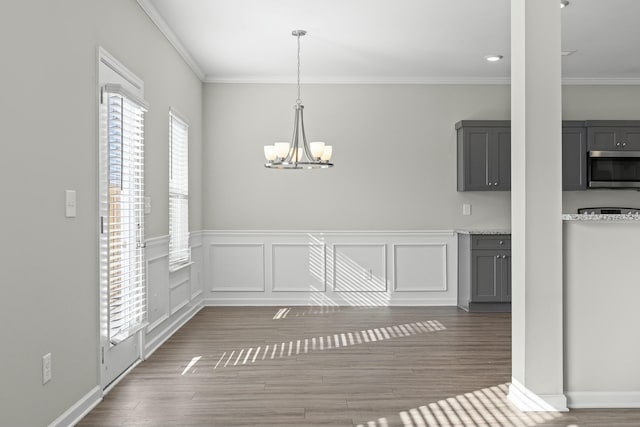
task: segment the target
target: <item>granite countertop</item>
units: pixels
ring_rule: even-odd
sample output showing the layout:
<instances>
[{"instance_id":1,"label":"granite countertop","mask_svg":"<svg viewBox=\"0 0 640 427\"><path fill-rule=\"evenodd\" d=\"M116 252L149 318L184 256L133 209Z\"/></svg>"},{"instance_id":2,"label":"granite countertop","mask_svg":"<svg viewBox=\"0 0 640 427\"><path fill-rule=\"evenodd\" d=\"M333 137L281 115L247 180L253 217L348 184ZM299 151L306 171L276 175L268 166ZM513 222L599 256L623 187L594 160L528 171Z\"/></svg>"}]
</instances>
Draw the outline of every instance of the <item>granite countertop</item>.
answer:
<instances>
[{"instance_id":1,"label":"granite countertop","mask_svg":"<svg viewBox=\"0 0 640 427\"><path fill-rule=\"evenodd\" d=\"M465 230L456 230L457 233L465 234L486 235L505 235L512 234L510 230L501 229L503 230L496 229L492 230L484 229L467 229Z\"/></svg>"},{"instance_id":2,"label":"granite countertop","mask_svg":"<svg viewBox=\"0 0 640 427\"><path fill-rule=\"evenodd\" d=\"M561 218L565 221L586 221L613 222L617 221L628 222L640 222L640 213L635 213L631 214L563 214Z\"/></svg>"}]
</instances>

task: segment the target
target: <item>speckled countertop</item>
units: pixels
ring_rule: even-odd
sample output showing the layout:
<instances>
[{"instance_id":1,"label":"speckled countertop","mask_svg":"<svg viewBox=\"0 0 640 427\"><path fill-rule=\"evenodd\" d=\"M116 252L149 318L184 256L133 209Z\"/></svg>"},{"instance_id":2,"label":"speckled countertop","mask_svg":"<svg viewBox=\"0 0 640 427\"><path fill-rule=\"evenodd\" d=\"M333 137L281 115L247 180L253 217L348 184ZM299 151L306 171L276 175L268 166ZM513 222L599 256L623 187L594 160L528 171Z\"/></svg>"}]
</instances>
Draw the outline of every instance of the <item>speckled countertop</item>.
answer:
<instances>
[{"instance_id":1,"label":"speckled countertop","mask_svg":"<svg viewBox=\"0 0 640 427\"><path fill-rule=\"evenodd\" d=\"M634 213L632 214L563 214L561 218L565 221L584 221L607 222L640 222L640 213Z\"/></svg>"},{"instance_id":2,"label":"speckled countertop","mask_svg":"<svg viewBox=\"0 0 640 427\"><path fill-rule=\"evenodd\" d=\"M477 229L479 230L473 229L466 229L464 230L456 230L456 232L463 234L489 235L498 235L511 234L511 231L502 229L502 230L496 229L498 230Z\"/></svg>"}]
</instances>

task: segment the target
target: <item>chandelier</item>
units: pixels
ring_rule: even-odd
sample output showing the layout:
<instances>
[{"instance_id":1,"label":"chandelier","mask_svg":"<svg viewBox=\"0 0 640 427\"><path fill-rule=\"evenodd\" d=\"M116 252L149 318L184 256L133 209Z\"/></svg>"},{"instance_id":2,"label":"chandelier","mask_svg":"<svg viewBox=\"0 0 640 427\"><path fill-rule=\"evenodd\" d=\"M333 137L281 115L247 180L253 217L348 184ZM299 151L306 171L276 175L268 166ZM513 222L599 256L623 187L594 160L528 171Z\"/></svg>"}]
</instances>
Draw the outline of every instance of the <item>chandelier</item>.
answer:
<instances>
[{"instance_id":1,"label":"chandelier","mask_svg":"<svg viewBox=\"0 0 640 427\"><path fill-rule=\"evenodd\" d=\"M304 127L303 111L304 109L300 96L300 37L304 36L307 32L304 30L294 30L291 34L297 38L297 98L294 107L295 111L293 135L291 143L285 142L275 142L273 145L264 145L264 154L267 161L264 167L276 169L305 169L328 168L334 166L330 161L332 154L332 145L327 145L323 142L314 142L308 143ZM300 142L300 135L302 135L302 145Z\"/></svg>"}]
</instances>

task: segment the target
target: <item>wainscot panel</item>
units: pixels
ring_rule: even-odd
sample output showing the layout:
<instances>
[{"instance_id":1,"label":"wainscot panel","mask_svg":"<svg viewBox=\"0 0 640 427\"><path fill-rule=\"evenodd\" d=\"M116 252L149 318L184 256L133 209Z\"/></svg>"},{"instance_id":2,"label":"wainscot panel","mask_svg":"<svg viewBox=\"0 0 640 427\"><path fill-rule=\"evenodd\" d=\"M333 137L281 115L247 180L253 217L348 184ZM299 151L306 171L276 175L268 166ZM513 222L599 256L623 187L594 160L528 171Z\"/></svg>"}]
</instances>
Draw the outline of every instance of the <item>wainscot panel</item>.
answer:
<instances>
[{"instance_id":1,"label":"wainscot panel","mask_svg":"<svg viewBox=\"0 0 640 427\"><path fill-rule=\"evenodd\" d=\"M148 306L148 316L149 324L146 329L144 337L144 349L143 358L147 358L176 331L203 307L202 279L203 275L202 238L202 232L196 232L190 234L190 242L192 254L192 262L188 265L170 273L168 261L169 243L169 236L163 236L150 239L146 242Z\"/></svg>"},{"instance_id":2,"label":"wainscot panel","mask_svg":"<svg viewBox=\"0 0 640 427\"><path fill-rule=\"evenodd\" d=\"M457 239L453 230L437 231L203 231L203 259L207 261L204 280L205 304L219 306L261 305L274 306L300 305L335 306L455 306L457 295Z\"/></svg>"}]
</instances>

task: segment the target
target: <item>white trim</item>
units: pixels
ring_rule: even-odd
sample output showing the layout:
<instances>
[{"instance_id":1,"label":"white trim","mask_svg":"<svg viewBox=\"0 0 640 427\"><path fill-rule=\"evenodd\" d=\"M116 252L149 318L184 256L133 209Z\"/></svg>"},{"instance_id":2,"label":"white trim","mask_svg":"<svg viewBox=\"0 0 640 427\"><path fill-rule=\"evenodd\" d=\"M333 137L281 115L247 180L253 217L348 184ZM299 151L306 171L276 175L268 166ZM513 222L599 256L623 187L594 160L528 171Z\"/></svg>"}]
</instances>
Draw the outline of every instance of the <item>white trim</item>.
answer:
<instances>
[{"instance_id":1,"label":"white trim","mask_svg":"<svg viewBox=\"0 0 640 427\"><path fill-rule=\"evenodd\" d=\"M176 50L198 78L200 81L204 81L205 75L200 67L170 27L162 17L150 0L136 0L142 9L165 37Z\"/></svg>"},{"instance_id":2,"label":"white trim","mask_svg":"<svg viewBox=\"0 0 640 427\"><path fill-rule=\"evenodd\" d=\"M168 313L164 313L161 317L152 323L148 325L147 326L146 330L146 334L148 334L165 321L171 317Z\"/></svg>"},{"instance_id":3,"label":"white trim","mask_svg":"<svg viewBox=\"0 0 640 427\"><path fill-rule=\"evenodd\" d=\"M565 394L545 395L539 395L526 388L517 379L513 378L509 387L508 399L522 412L568 412L567 401Z\"/></svg>"},{"instance_id":4,"label":"white trim","mask_svg":"<svg viewBox=\"0 0 640 427\"><path fill-rule=\"evenodd\" d=\"M201 303L197 303L177 319L163 331L144 345L144 358L147 359L163 344L204 307Z\"/></svg>"},{"instance_id":5,"label":"white trim","mask_svg":"<svg viewBox=\"0 0 640 427\"><path fill-rule=\"evenodd\" d=\"M108 385L104 390L103 392L103 396L107 394L121 381L134 369L143 361L141 355L138 359L123 372L110 383Z\"/></svg>"},{"instance_id":6,"label":"white trim","mask_svg":"<svg viewBox=\"0 0 640 427\"><path fill-rule=\"evenodd\" d=\"M351 230L347 231L341 230L204 230L201 232L203 236L271 236L294 235L301 236L306 234L310 234L320 236L360 236L364 235L371 236L387 236L391 235L406 236L431 236L435 235L456 236L456 230L362 230Z\"/></svg>"},{"instance_id":7,"label":"white trim","mask_svg":"<svg viewBox=\"0 0 640 427\"><path fill-rule=\"evenodd\" d=\"M416 84L429 85L510 85L510 78L506 77L424 77L408 76L392 77L370 76L336 76L332 77L308 76L305 79L305 84L342 84L357 85L361 84L380 85L390 84L393 85L412 85ZM226 76L214 76L208 75L203 79L203 83L233 84L296 84L295 80L289 76L275 76L271 77L257 76L238 77Z\"/></svg>"},{"instance_id":8,"label":"white trim","mask_svg":"<svg viewBox=\"0 0 640 427\"><path fill-rule=\"evenodd\" d=\"M378 242L364 243L357 242L359 243L335 243L331 245L332 271L332 275L331 288L332 292L339 294L342 293L349 293L353 292L358 293L388 293L389 290L387 266L388 262L387 244ZM384 283L384 289L376 290L339 290L336 285L337 281L337 277L336 270L337 266L336 257L336 248L340 247L369 247L382 248L382 271Z\"/></svg>"},{"instance_id":9,"label":"white trim","mask_svg":"<svg viewBox=\"0 0 640 427\"><path fill-rule=\"evenodd\" d=\"M565 392L568 402L568 407L573 409L592 408L640 408L640 392L636 391L628 392Z\"/></svg>"},{"instance_id":10,"label":"white trim","mask_svg":"<svg viewBox=\"0 0 640 427\"><path fill-rule=\"evenodd\" d=\"M102 63L120 76L134 87L139 90L141 97L144 93L144 81L132 72L124 65L102 47L98 47L98 62Z\"/></svg>"},{"instance_id":11,"label":"white trim","mask_svg":"<svg viewBox=\"0 0 640 427\"><path fill-rule=\"evenodd\" d=\"M443 242L439 242L437 243L402 243L392 244L393 250L393 264L392 262L393 272L392 276L393 282L393 292L444 292L448 291L448 280L447 269L448 265L447 254L447 243ZM397 280L397 258L398 260L397 251L397 247L441 247L442 251L442 275L443 279L442 288L438 289L416 290L406 290L398 289Z\"/></svg>"},{"instance_id":12,"label":"white trim","mask_svg":"<svg viewBox=\"0 0 640 427\"><path fill-rule=\"evenodd\" d=\"M307 76L304 84L313 84L358 85L362 84L377 85L511 85L510 77L492 77L488 78L476 77L369 77L362 76L352 77L341 76L329 77ZM207 76L202 79L203 83L220 84L295 84L294 80L290 77L279 76L269 77L251 76L247 77L213 76ZM600 78L578 77L564 77L561 85L640 85L640 78L626 78L606 77Z\"/></svg>"},{"instance_id":13,"label":"white trim","mask_svg":"<svg viewBox=\"0 0 640 427\"><path fill-rule=\"evenodd\" d=\"M78 423L83 418L102 401L102 392L97 385L82 397L51 423L47 427L61 427L72 426Z\"/></svg>"},{"instance_id":14,"label":"white trim","mask_svg":"<svg viewBox=\"0 0 640 427\"><path fill-rule=\"evenodd\" d=\"M261 278L261 283L257 284L258 288L244 289L238 289L231 287L213 288L213 285L209 291L212 292L265 292L266 288L266 278L265 274L266 270L265 266L266 262L265 253L265 243L241 242L226 243L208 243L208 258L203 261L203 265L206 267L206 271L210 272L214 266L208 265L211 258L211 248L218 247L259 247L261 250L261 267L262 271ZM212 279L213 281L213 274Z\"/></svg>"},{"instance_id":15,"label":"white trim","mask_svg":"<svg viewBox=\"0 0 640 427\"><path fill-rule=\"evenodd\" d=\"M562 85L640 85L640 78L612 78L608 77L600 78L591 78L587 77L581 78L574 77L570 78L562 78Z\"/></svg>"},{"instance_id":16,"label":"white trim","mask_svg":"<svg viewBox=\"0 0 640 427\"><path fill-rule=\"evenodd\" d=\"M169 235L161 235L163 236L159 236L151 238L146 239L145 241L148 250L150 246L168 245Z\"/></svg>"},{"instance_id":17,"label":"white trim","mask_svg":"<svg viewBox=\"0 0 640 427\"><path fill-rule=\"evenodd\" d=\"M330 306L343 307L362 307L359 305L350 304L337 298L332 300L336 304L330 304L320 305L312 302L312 294L317 294L310 292L308 297L301 296L272 298L266 297L229 297L217 295L213 298L205 298L203 302L204 306L216 307L223 306L263 306L267 307L276 306L309 306L326 307ZM369 305L361 305L367 307L372 306L376 306L384 307L388 306L397 307L431 307L442 306L455 307L457 303L457 298L447 298L429 299L426 303L416 298L394 298L393 295L386 305L373 304ZM382 292L369 292L378 296L383 293ZM359 292L359 294L367 294L368 292Z\"/></svg>"},{"instance_id":18,"label":"white trim","mask_svg":"<svg viewBox=\"0 0 640 427\"><path fill-rule=\"evenodd\" d=\"M185 262L178 264L169 264L169 273L174 273L181 270L194 264L194 262L192 261L187 261L189 262ZM190 249L192 249L191 246Z\"/></svg>"},{"instance_id":19,"label":"white trim","mask_svg":"<svg viewBox=\"0 0 640 427\"><path fill-rule=\"evenodd\" d=\"M326 266L327 262L326 245L325 243L292 243L285 242L281 243L271 243L271 292L326 292L327 288L327 279ZM320 247L322 251L322 259L323 263L322 268L323 274L322 289L314 290L313 291L296 289L288 289L276 288L275 263L275 253L277 247L315 247Z\"/></svg>"},{"instance_id":20,"label":"white trim","mask_svg":"<svg viewBox=\"0 0 640 427\"><path fill-rule=\"evenodd\" d=\"M191 301L192 301L197 298L205 292L201 289L198 289L196 292L191 295Z\"/></svg>"}]
</instances>

